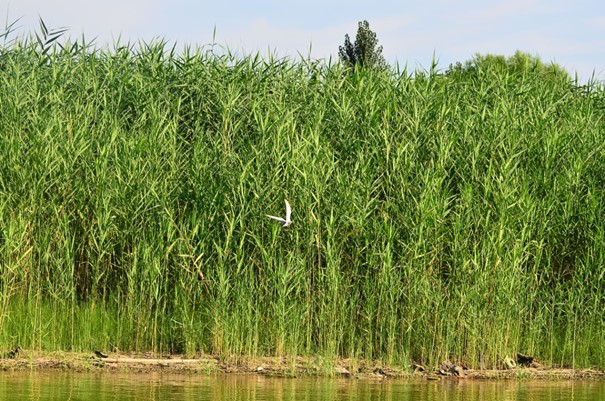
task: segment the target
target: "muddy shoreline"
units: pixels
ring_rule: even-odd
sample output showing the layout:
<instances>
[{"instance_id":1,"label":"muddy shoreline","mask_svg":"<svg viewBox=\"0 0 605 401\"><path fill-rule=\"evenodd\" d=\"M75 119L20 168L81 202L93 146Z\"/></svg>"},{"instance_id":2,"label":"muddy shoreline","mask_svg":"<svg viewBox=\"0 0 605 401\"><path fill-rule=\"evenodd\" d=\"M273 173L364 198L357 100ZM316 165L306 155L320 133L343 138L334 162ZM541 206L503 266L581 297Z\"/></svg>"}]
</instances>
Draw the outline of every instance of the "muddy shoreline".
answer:
<instances>
[{"instance_id":1,"label":"muddy shoreline","mask_svg":"<svg viewBox=\"0 0 605 401\"><path fill-rule=\"evenodd\" d=\"M408 367L386 366L379 363L370 363L345 359L329 361L314 357L281 358L277 357L236 357L224 358L206 355L193 358L180 355L162 356L148 354L112 353L103 358L91 353L56 352L47 353L22 351L14 358L0 359L0 370L7 371L30 370L61 370L81 372L134 372L147 373L154 372L216 374L252 374L276 377L308 377L313 376L381 379L402 378L432 380L507 379L583 380L588 379L605 380L605 371L597 369L550 368L546 367L533 368L517 367L513 369L491 370L482 370L464 369L460 376L435 370L419 371L412 366Z\"/></svg>"}]
</instances>

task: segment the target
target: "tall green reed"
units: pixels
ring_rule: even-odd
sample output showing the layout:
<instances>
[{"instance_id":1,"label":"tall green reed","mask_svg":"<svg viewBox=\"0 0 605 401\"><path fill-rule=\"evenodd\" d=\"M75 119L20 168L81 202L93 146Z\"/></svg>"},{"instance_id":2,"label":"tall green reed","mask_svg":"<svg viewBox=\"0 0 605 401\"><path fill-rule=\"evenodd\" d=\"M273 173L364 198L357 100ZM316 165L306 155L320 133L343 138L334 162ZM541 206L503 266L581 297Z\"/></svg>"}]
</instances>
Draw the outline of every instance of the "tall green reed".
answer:
<instances>
[{"instance_id":1,"label":"tall green reed","mask_svg":"<svg viewBox=\"0 0 605 401\"><path fill-rule=\"evenodd\" d=\"M437 72L349 71L335 65L253 55L238 57L218 48L186 48L180 53L163 42L96 49L78 42L42 50L40 40L21 39L0 51L1 138L0 203L1 240L0 343L42 349L106 349L214 353L219 355L342 356L404 364L412 360L434 365L447 358L475 366L495 366L505 356L522 350L550 363L576 366L603 365L603 207L603 87L595 83L582 93L569 79L546 80L540 75L485 68L470 75L445 75ZM282 211L284 197L292 203L294 224L286 230L263 215Z\"/></svg>"}]
</instances>

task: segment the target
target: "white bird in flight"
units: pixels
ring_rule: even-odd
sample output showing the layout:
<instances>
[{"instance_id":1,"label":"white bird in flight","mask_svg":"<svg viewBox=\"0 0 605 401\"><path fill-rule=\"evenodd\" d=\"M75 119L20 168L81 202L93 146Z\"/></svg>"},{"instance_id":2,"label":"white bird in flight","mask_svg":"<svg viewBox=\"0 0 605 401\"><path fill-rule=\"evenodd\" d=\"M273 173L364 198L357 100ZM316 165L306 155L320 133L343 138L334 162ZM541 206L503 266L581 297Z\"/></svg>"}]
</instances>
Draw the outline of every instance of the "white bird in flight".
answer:
<instances>
[{"instance_id":1,"label":"white bird in flight","mask_svg":"<svg viewBox=\"0 0 605 401\"><path fill-rule=\"evenodd\" d=\"M285 219L278 217L270 215L265 215L268 217L275 220L281 222L283 227L287 227L291 225L292 221L291 220L291 208L289 203L286 199L285 201L286 207L286 217Z\"/></svg>"}]
</instances>

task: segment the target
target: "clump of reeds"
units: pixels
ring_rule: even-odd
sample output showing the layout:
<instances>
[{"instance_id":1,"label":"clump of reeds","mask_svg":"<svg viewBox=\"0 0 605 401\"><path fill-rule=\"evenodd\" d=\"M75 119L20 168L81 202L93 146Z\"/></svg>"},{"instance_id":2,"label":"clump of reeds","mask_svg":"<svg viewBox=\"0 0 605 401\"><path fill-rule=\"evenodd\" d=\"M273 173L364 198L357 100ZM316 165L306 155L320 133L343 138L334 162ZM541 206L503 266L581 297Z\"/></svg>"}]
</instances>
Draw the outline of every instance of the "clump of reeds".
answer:
<instances>
[{"instance_id":1,"label":"clump of reeds","mask_svg":"<svg viewBox=\"0 0 605 401\"><path fill-rule=\"evenodd\" d=\"M164 42L99 49L78 41L53 47L48 29L45 37L19 39L0 49L0 344L20 344L31 349L112 349L259 355L315 355L378 359L390 362L460 360L471 366L494 366L501 357L522 350L553 364L604 365L605 293L605 181L603 87L594 83L580 92L568 78L546 79L541 74L477 68L470 73L348 71L337 65L251 55L239 57L211 48L187 48L178 53ZM286 230L263 215L283 209L284 197L292 203L294 224Z\"/></svg>"}]
</instances>

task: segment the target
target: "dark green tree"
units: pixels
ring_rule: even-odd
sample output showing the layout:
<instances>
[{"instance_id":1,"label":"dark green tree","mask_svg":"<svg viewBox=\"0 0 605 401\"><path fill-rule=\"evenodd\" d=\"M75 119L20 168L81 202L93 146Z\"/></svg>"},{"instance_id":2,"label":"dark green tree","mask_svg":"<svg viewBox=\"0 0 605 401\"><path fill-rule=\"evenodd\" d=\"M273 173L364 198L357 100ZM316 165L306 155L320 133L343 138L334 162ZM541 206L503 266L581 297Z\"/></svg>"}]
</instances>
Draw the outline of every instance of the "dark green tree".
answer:
<instances>
[{"instance_id":1,"label":"dark green tree","mask_svg":"<svg viewBox=\"0 0 605 401\"><path fill-rule=\"evenodd\" d=\"M377 46L378 40L375 33L370 29L368 21L365 20L358 23L358 28L354 45L351 41L348 34L345 34L345 41L344 46L339 46L339 58L344 64L353 68L356 66L363 67L384 69L386 65L386 61L382 55L382 46Z\"/></svg>"}]
</instances>

